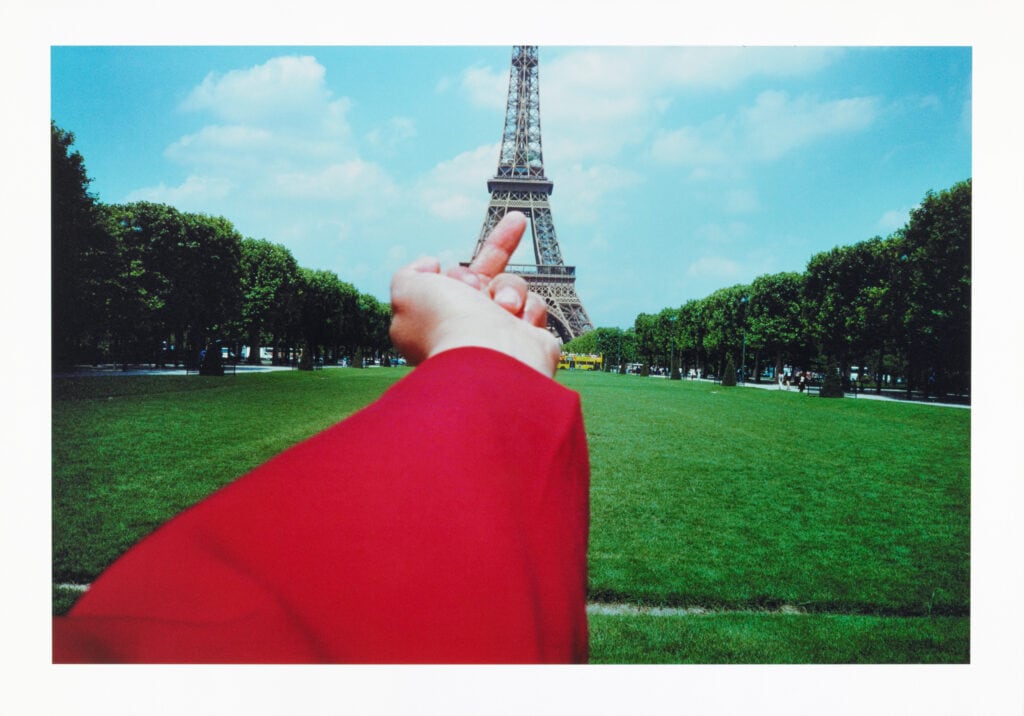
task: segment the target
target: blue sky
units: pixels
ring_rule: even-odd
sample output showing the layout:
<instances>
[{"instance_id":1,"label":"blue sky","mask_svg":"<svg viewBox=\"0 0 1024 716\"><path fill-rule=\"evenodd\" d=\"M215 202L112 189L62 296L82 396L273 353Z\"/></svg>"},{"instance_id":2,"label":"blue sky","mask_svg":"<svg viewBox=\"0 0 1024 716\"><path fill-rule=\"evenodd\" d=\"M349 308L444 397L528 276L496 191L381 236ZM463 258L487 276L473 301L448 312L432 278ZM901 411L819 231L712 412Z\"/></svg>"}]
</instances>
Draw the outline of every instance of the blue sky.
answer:
<instances>
[{"instance_id":1,"label":"blue sky","mask_svg":"<svg viewBox=\"0 0 1024 716\"><path fill-rule=\"evenodd\" d=\"M706 47L540 46L540 81L543 146L555 225L565 261L577 267L577 289L595 325L628 327L639 312L654 312L770 272L803 270L813 253L893 232L928 190L941 190L972 175L972 50L968 47ZM394 268L422 254L438 255L445 263L468 259L488 205L487 180L496 170L507 88L510 46L201 46L53 46L51 53L51 117L75 136L100 200L109 203L148 200L229 218L242 234L287 245L303 267L327 269L384 301Z\"/></svg>"}]
</instances>

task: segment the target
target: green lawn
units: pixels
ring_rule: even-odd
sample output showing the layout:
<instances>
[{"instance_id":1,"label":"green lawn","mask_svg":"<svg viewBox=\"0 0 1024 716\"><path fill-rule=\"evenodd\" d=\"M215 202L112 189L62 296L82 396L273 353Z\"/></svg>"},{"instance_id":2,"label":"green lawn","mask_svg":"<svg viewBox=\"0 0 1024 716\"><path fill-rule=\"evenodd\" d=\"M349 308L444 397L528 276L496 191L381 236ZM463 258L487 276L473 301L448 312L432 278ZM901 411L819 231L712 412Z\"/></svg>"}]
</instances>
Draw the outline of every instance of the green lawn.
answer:
<instances>
[{"instance_id":1,"label":"green lawn","mask_svg":"<svg viewBox=\"0 0 1024 716\"><path fill-rule=\"evenodd\" d=\"M590 594L593 601L714 610L698 616L591 615L592 660L599 663L928 663L969 661L970 410L856 399L828 400L799 394L576 371L558 377L582 396L592 464ZM54 380L53 429L54 583L87 583L130 545L174 514L275 453L367 404L405 373L405 369L328 371L245 374L223 377L109 377ZM54 589L54 613L68 609L78 593ZM784 605L805 613L793 615L759 611Z\"/></svg>"},{"instance_id":2,"label":"green lawn","mask_svg":"<svg viewBox=\"0 0 1024 716\"><path fill-rule=\"evenodd\" d=\"M782 614L731 613L672 617L639 615L629 616L590 615L591 664L822 664L969 663L969 619L962 617L890 617L830 614L794 615Z\"/></svg>"},{"instance_id":3,"label":"green lawn","mask_svg":"<svg viewBox=\"0 0 1024 716\"><path fill-rule=\"evenodd\" d=\"M53 381L53 576L55 582L88 583L127 549L174 515L289 446L333 424L373 400L403 375L405 369L377 370L330 370L310 372L286 371L217 377L175 376L58 378Z\"/></svg>"},{"instance_id":4,"label":"green lawn","mask_svg":"<svg viewBox=\"0 0 1024 716\"><path fill-rule=\"evenodd\" d=\"M565 380L582 394L593 463L590 594L601 601L630 601L657 605L753 608L790 604L811 611L912 615L966 615L969 603L970 410L845 398L840 400L804 396L795 391L768 391L695 382L576 373Z\"/></svg>"}]
</instances>

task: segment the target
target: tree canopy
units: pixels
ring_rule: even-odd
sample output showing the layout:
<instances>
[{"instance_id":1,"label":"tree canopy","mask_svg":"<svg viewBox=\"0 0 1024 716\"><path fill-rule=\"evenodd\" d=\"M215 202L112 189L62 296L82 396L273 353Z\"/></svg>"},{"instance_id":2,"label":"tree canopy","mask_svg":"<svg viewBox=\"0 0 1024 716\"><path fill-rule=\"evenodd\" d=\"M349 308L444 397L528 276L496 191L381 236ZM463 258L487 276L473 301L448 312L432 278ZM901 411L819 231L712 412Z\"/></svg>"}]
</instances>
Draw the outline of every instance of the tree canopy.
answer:
<instances>
[{"instance_id":1,"label":"tree canopy","mask_svg":"<svg viewBox=\"0 0 1024 716\"><path fill-rule=\"evenodd\" d=\"M910 391L970 393L971 183L970 178L942 192L928 192L905 226L885 239L877 236L849 246L838 246L811 256L803 273L785 272L760 276L750 283L721 288L707 296L655 314L640 313L629 331L601 328L566 345L565 349L623 355L623 336L630 335L635 343L626 360L668 367L675 359L684 370L692 368L705 374L722 375L730 361L757 381L764 371L774 375L785 367L824 373L832 367L849 380L851 375L868 376L876 388L898 384Z\"/></svg>"},{"instance_id":2,"label":"tree canopy","mask_svg":"<svg viewBox=\"0 0 1024 716\"><path fill-rule=\"evenodd\" d=\"M346 356L361 365L364 352L388 360L390 307L342 280L334 272L300 267L284 245L242 236L227 218L178 211L173 207L148 201L106 206L91 195L84 159L73 147L74 136L51 122L51 209L53 365L87 362L185 362L206 344L217 340L235 350L248 345L252 361L258 361L261 347L269 344L277 361L293 360L300 353L307 368L314 360L337 361ZM819 371L835 365L843 376L871 376L876 385L900 383L908 390L970 392L971 266L971 179L941 192L928 192L905 226L888 237L874 237L850 246L838 246L811 256L804 271L769 274L651 314L639 313L630 329L599 328L564 345L567 352L604 354L606 371L635 363L720 376L730 362L755 379L788 366Z\"/></svg>"},{"instance_id":3,"label":"tree canopy","mask_svg":"<svg viewBox=\"0 0 1024 716\"><path fill-rule=\"evenodd\" d=\"M361 293L332 272L301 268L286 247L266 240L243 237L225 217L182 212L168 205L150 202L104 205L89 194L84 158L72 148L74 137L51 122L53 287L52 304L53 361L55 366L86 362L153 363L190 363L202 349L215 342L236 352L246 345L252 362L259 362L261 345L272 345L276 360L286 361L301 353L306 367L316 358L333 360L365 350L377 355L392 350L387 338L388 307Z\"/></svg>"}]
</instances>

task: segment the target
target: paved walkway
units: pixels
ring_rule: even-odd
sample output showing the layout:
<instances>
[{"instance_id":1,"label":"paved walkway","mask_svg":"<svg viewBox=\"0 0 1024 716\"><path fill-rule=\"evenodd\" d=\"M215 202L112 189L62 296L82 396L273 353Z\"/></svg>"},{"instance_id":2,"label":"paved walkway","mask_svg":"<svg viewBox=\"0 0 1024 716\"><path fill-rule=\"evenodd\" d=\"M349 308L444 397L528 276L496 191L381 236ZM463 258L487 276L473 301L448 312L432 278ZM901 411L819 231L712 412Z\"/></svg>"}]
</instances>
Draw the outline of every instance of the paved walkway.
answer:
<instances>
[{"instance_id":1,"label":"paved walkway","mask_svg":"<svg viewBox=\"0 0 1024 716\"><path fill-rule=\"evenodd\" d=\"M122 376L157 375L197 375L194 370L186 374L184 367L172 368L148 368L137 366L132 366L125 370L119 367L110 365L103 365L95 367L84 366L54 373L54 377ZM287 370L296 370L289 366L278 366L238 364L235 369L236 373L255 372L263 372ZM226 369L230 375L230 366Z\"/></svg>"},{"instance_id":2,"label":"paved walkway","mask_svg":"<svg viewBox=\"0 0 1024 716\"><path fill-rule=\"evenodd\" d=\"M54 373L54 377L75 377L109 375L126 376L151 375L187 375L183 367L159 369L154 368L132 367L126 370L110 364L96 367L79 367L72 370ZM844 396L849 398L898 402L909 402L917 404L970 409L970 404L946 403L933 400L906 399L902 394L877 394L872 391L854 393L848 392ZM238 364L235 369L237 373L295 370L292 366L279 366ZM755 388L766 390L777 390L798 393L798 389L794 386L780 388L773 380L759 383L749 381L745 383L738 383L737 387ZM696 379L702 382L718 382L705 379ZM324 366L328 368L336 368L342 366ZM665 379L667 376L651 376ZM683 381L691 380L684 376Z\"/></svg>"},{"instance_id":3,"label":"paved walkway","mask_svg":"<svg viewBox=\"0 0 1024 716\"><path fill-rule=\"evenodd\" d=\"M952 403L945 403L934 400L906 399L902 394L877 394L872 390L862 392L846 392L844 396L848 398L910 403L943 407L965 408L970 409L970 404ZM776 382L765 382L759 383L748 382L736 384L739 387L743 387L799 393L798 388L794 386L786 387L780 387Z\"/></svg>"}]
</instances>

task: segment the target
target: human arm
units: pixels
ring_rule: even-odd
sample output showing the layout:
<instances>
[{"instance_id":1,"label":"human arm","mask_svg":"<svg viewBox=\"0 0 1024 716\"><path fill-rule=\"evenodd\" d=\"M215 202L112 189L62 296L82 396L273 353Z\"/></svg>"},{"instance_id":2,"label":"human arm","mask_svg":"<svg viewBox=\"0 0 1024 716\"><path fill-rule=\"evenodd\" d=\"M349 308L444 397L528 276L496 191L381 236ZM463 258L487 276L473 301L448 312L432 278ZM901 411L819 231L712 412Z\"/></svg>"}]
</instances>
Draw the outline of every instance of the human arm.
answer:
<instances>
[{"instance_id":1,"label":"human arm","mask_svg":"<svg viewBox=\"0 0 1024 716\"><path fill-rule=\"evenodd\" d=\"M361 412L275 457L169 522L129 551L99 578L66 617L53 620L54 662L237 663L502 663L579 662L587 659L587 624L585 608L589 465L578 396L544 375L554 372L551 340L523 283L502 276L492 253L469 271L435 272L433 263L418 263L397 277L396 342L419 367ZM510 287L519 299L505 303L501 289ZM497 251L512 254L496 240Z\"/></svg>"}]
</instances>

